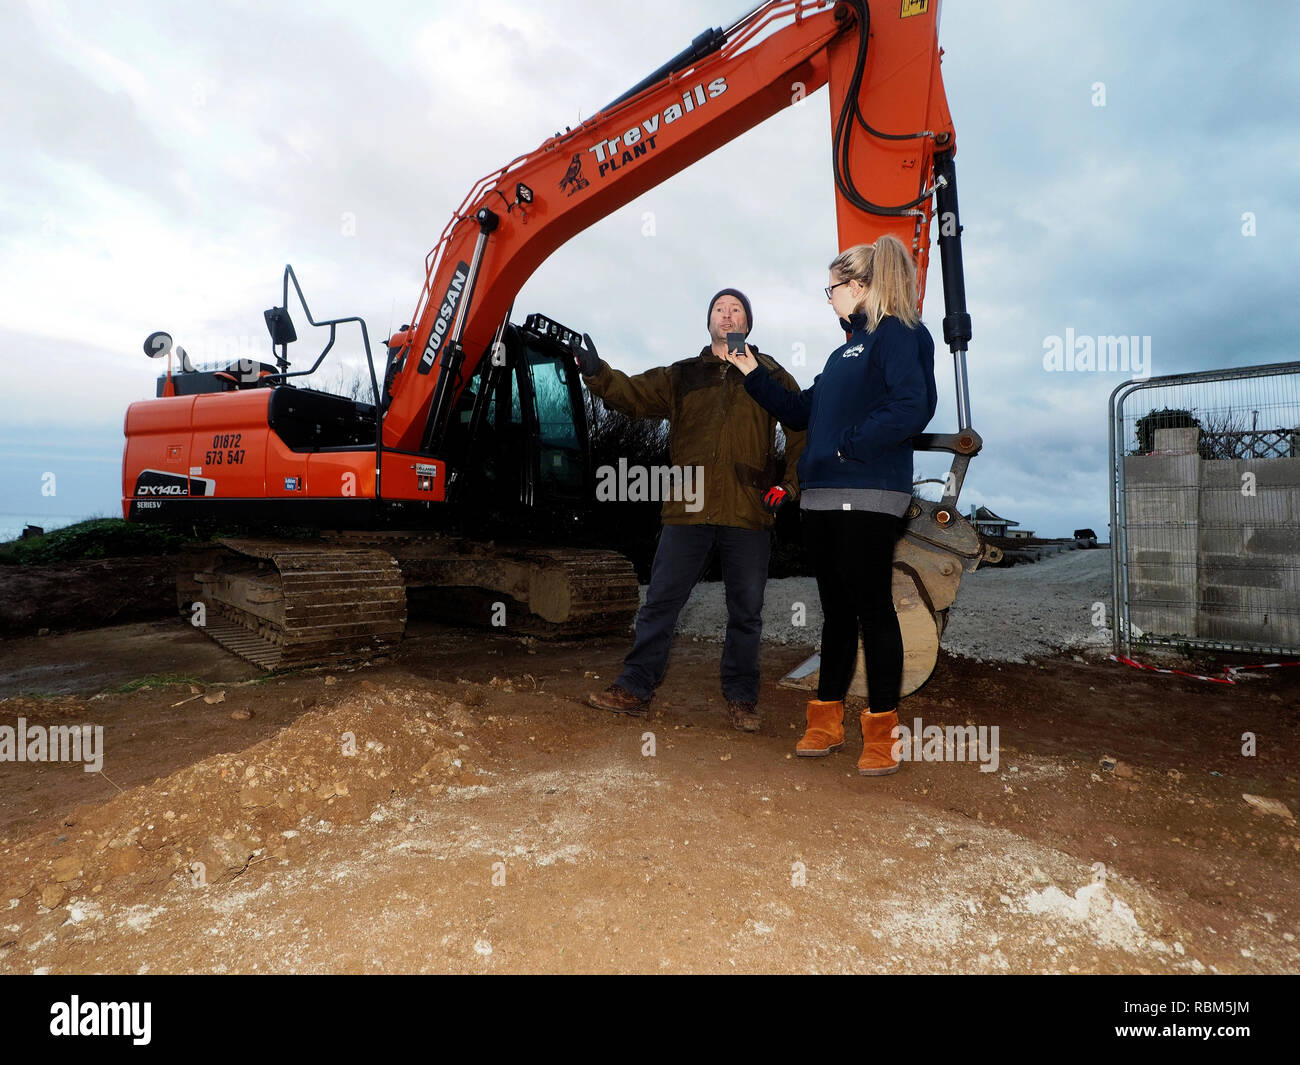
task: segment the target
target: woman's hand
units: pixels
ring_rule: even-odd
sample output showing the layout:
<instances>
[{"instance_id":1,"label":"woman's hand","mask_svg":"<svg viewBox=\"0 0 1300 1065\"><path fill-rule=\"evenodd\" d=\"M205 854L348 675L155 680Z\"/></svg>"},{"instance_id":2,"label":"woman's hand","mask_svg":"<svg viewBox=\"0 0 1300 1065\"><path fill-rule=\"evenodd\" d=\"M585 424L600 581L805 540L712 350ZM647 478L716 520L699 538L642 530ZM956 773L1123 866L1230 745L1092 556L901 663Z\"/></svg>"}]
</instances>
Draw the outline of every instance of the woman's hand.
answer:
<instances>
[{"instance_id":1,"label":"woman's hand","mask_svg":"<svg viewBox=\"0 0 1300 1065\"><path fill-rule=\"evenodd\" d=\"M728 350L725 359L735 366L746 376L758 367L758 363L749 345L745 343L743 352Z\"/></svg>"}]
</instances>

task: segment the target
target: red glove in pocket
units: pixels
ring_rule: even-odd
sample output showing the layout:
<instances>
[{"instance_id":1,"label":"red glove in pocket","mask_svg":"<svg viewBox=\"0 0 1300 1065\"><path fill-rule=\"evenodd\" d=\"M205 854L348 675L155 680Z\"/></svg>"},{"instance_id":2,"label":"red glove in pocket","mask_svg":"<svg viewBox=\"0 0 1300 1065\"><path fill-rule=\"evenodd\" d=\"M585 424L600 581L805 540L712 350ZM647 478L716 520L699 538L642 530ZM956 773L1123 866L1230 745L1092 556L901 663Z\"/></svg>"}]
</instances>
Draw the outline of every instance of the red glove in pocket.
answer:
<instances>
[{"instance_id":1,"label":"red glove in pocket","mask_svg":"<svg viewBox=\"0 0 1300 1065\"><path fill-rule=\"evenodd\" d=\"M780 507L785 503L789 496L787 490L780 486L773 486L767 491L763 497L763 504L766 510L770 513L775 514Z\"/></svg>"}]
</instances>

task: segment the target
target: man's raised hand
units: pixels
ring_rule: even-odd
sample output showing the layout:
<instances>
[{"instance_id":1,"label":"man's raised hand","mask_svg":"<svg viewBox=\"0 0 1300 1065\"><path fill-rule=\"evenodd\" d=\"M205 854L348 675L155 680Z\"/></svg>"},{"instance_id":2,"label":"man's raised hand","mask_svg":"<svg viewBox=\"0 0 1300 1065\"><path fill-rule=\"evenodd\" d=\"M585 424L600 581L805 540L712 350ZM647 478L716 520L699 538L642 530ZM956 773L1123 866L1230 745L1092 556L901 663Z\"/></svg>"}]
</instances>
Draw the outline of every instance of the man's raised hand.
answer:
<instances>
[{"instance_id":1,"label":"man's raised hand","mask_svg":"<svg viewBox=\"0 0 1300 1065\"><path fill-rule=\"evenodd\" d=\"M592 376L599 372L600 366L600 358L590 335L583 333L583 344L571 343L570 348L576 364L584 376Z\"/></svg>"}]
</instances>

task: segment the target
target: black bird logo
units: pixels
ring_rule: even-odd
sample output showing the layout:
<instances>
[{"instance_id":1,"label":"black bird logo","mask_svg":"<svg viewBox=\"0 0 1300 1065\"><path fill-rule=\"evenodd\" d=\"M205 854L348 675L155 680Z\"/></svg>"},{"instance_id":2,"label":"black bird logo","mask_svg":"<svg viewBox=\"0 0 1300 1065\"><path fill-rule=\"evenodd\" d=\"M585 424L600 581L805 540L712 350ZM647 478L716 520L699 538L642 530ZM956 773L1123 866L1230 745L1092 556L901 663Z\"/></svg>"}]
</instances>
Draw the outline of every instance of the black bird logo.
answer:
<instances>
[{"instance_id":1,"label":"black bird logo","mask_svg":"<svg viewBox=\"0 0 1300 1065\"><path fill-rule=\"evenodd\" d=\"M582 160L580 155L575 153L565 174L559 183L559 189L564 190L568 185L568 195L572 195L576 192L587 187L590 182L582 174Z\"/></svg>"}]
</instances>

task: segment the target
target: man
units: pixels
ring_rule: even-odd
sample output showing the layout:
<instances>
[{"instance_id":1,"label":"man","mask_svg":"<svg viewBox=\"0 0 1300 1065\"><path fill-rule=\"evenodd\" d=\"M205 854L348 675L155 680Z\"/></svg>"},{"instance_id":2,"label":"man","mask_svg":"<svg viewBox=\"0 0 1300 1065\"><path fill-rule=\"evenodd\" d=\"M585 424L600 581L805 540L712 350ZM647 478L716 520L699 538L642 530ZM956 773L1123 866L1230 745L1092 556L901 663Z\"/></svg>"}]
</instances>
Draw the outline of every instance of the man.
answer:
<instances>
[{"instance_id":1,"label":"man","mask_svg":"<svg viewBox=\"0 0 1300 1065\"><path fill-rule=\"evenodd\" d=\"M805 433L787 430L784 466L775 460L775 418L752 401L744 389L743 375L726 360L728 332L748 335L752 327L751 303L742 292L728 287L711 299L706 318L710 341L697 356L630 377L601 361L588 335L574 353L588 389L610 407L629 416L668 419L671 463L678 468L694 467L702 475L702 495L689 500L669 498L662 503L662 529L645 601L637 615L635 641L617 681L604 691L588 696L592 705L618 713L643 716L664 673L678 616L716 551L721 559L728 615L721 665L721 682L731 725L746 732L759 730L757 707L763 598L770 551L770 532L777 508L798 494L796 467L804 445ZM745 345L783 387L798 392L799 384L769 356Z\"/></svg>"}]
</instances>

